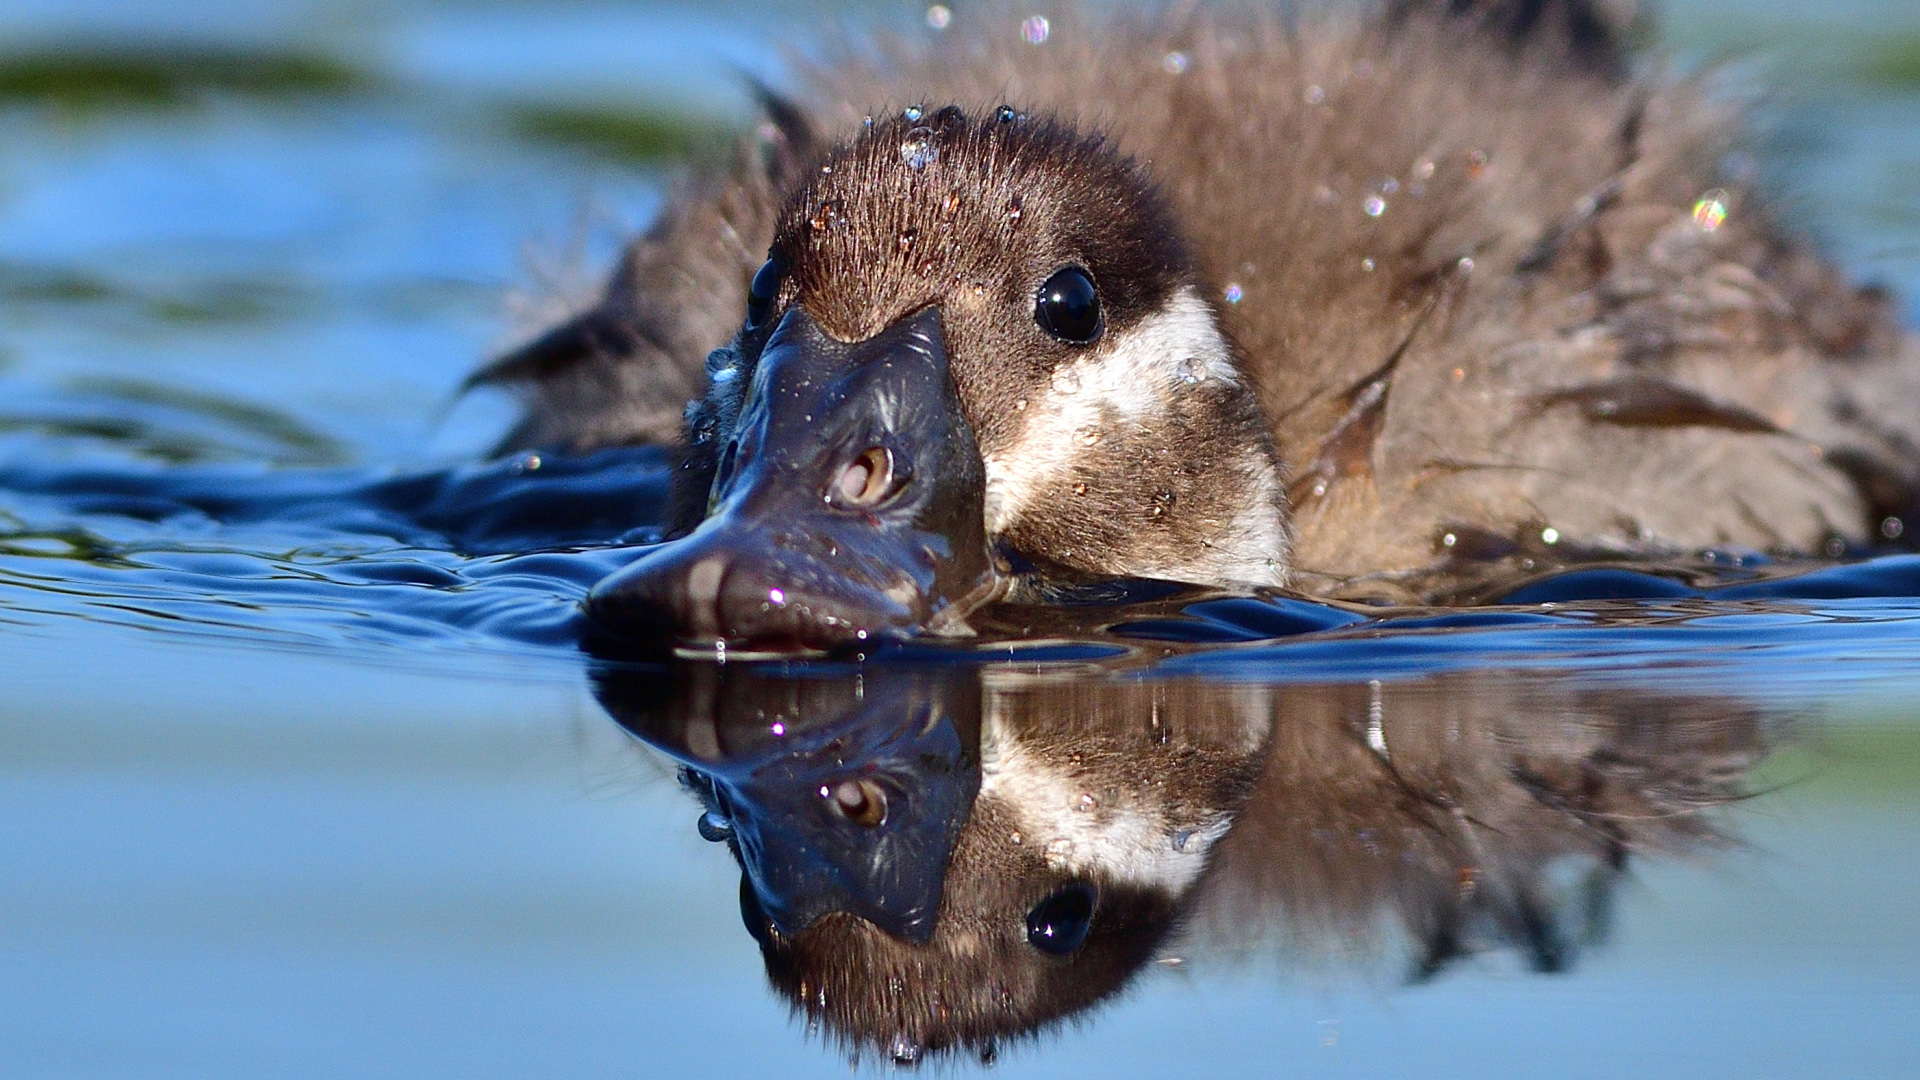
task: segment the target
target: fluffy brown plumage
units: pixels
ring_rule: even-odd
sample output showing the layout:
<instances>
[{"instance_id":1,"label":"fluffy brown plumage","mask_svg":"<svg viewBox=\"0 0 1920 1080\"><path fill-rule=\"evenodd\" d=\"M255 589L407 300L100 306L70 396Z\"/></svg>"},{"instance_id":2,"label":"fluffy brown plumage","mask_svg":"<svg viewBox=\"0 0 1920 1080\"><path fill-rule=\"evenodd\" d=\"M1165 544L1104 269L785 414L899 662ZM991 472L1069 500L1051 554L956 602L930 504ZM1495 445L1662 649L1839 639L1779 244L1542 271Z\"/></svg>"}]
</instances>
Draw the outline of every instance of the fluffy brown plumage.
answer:
<instances>
[{"instance_id":1,"label":"fluffy brown plumage","mask_svg":"<svg viewBox=\"0 0 1920 1080\"><path fill-rule=\"evenodd\" d=\"M480 376L527 386L531 408L515 442L585 447L673 438L683 405L702 391L701 361L738 329L748 281L777 237L805 232L827 202L843 200L873 292L815 285L813 315L851 335L895 319L932 238L895 218L900 201L869 201L819 164L857 165L876 145L867 117L893 138L903 110L959 105L966 125L982 125L1005 102L1075 146L1100 135L1090 175L1110 171L1109 193L1151 184L1134 224L1168 222L1167 250L1191 253L1190 276L1253 388L1259 432L1246 430L1230 403L1147 444L1123 424L1097 432L1106 443L1035 486L1031 512L997 524L1022 554L1083 570L1260 584L1254 576L1192 561L1195 539L1227 526L1218 506L1242 472L1195 470L1223 442L1254 454L1269 437L1285 473L1291 537L1269 545L1288 583L1324 595L1405 600L1457 595L1483 555L1684 551L1717 546L1804 553L1875 541L1882 520L1911 510L1920 458L1909 436L1920 408L1920 349L1899 331L1883 294L1857 289L1770 217L1761 199L1721 165L1742 138L1738 113L1697 82L1628 70L1600 19L1583 3L1460 1L1375 12L1176 9L1158 14L1054 12L1044 45L1026 44L1006 11L962 9L943 35L891 40L817 66L728 167L688 185L626 257L600 306ZM989 459L1011 440L1038 372L994 363L1032 350L978 351L950 341L963 406ZM1709 192L1729 212L1721 222L1693 209ZM1105 220L1114 200L1089 193L1088 220Z\"/></svg>"}]
</instances>

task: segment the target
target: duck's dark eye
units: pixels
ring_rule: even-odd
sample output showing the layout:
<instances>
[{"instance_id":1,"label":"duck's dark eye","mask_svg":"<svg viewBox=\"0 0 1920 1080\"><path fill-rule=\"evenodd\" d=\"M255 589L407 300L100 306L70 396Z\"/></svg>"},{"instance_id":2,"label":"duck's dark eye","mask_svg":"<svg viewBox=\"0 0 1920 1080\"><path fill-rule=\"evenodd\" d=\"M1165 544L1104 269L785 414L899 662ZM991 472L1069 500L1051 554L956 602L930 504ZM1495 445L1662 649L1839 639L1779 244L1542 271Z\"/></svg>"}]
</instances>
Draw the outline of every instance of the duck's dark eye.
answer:
<instances>
[{"instance_id":1,"label":"duck's dark eye","mask_svg":"<svg viewBox=\"0 0 1920 1080\"><path fill-rule=\"evenodd\" d=\"M717 500L724 491L730 482L737 463L738 449L738 440L732 440L725 446L717 464L709 499Z\"/></svg>"},{"instance_id":2,"label":"duck's dark eye","mask_svg":"<svg viewBox=\"0 0 1920 1080\"><path fill-rule=\"evenodd\" d=\"M774 260L770 259L755 273L749 287L747 306L747 323L750 328L764 325L772 313L779 289L781 274Z\"/></svg>"},{"instance_id":3,"label":"duck's dark eye","mask_svg":"<svg viewBox=\"0 0 1920 1080\"><path fill-rule=\"evenodd\" d=\"M1078 344L1090 343L1099 337L1103 327L1097 291L1088 273L1079 267L1070 266L1055 272L1041 287L1036 300L1035 319L1041 328L1057 339Z\"/></svg>"},{"instance_id":4,"label":"duck's dark eye","mask_svg":"<svg viewBox=\"0 0 1920 1080\"><path fill-rule=\"evenodd\" d=\"M1083 944L1089 932L1095 904L1094 891L1089 885L1077 883L1060 889L1031 909L1027 916L1027 939L1033 947L1051 955L1063 956L1073 953Z\"/></svg>"}]
</instances>

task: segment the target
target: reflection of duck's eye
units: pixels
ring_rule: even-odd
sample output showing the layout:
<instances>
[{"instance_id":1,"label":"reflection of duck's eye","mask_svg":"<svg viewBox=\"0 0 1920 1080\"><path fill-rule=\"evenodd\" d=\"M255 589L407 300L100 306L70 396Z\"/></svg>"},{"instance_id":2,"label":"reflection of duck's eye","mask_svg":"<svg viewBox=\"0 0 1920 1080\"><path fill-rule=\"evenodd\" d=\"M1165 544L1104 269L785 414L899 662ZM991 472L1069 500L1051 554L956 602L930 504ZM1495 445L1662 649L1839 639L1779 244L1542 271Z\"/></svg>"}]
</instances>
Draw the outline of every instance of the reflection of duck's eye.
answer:
<instances>
[{"instance_id":1,"label":"reflection of duck's eye","mask_svg":"<svg viewBox=\"0 0 1920 1080\"><path fill-rule=\"evenodd\" d=\"M1073 953L1082 945L1089 931L1095 904L1094 890L1086 884L1076 883L1058 890L1033 908L1027 915L1027 939L1033 947L1051 955L1063 956Z\"/></svg>"},{"instance_id":2,"label":"reflection of duck's eye","mask_svg":"<svg viewBox=\"0 0 1920 1080\"><path fill-rule=\"evenodd\" d=\"M749 286L747 310L747 323L749 327L760 327L770 318L780 285L780 274L775 262L770 258L755 274Z\"/></svg>"},{"instance_id":3,"label":"reflection of duck's eye","mask_svg":"<svg viewBox=\"0 0 1920 1080\"><path fill-rule=\"evenodd\" d=\"M1041 328L1057 339L1076 344L1090 343L1099 337L1103 329L1098 294L1086 270L1070 265L1054 273L1041 287L1036 300L1035 319Z\"/></svg>"},{"instance_id":4,"label":"reflection of duck's eye","mask_svg":"<svg viewBox=\"0 0 1920 1080\"><path fill-rule=\"evenodd\" d=\"M867 509L877 505L890 495L895 485L895 457L886 447L871 447L862 452L842 470L834 485L831 496L836 504L854 508Z\"/></svg>"},{"instance_id":5,"label":"reflection of duck's eye","mask_svg":"<svg viewBox=\"0 0 1920 1080\"><path fill-rule=\"evenodd\" d=\"M742 920L747 932L763 947L771 947L771 922L746 876L743 874L739 890L739 903Z\"/></svg>"},{"instance_id":6,"label":"reflection of duck's eye","mask_svg":"<svg viewBox=\"0 0 1920 1080\"><path fill-rule=\"evenodd\" d=\"M834 809L854 824L867 828L877 827L886 821L888 803L886 792L880 785L869 779L841 781L826 792Z\"/></svg>"}]
</instances>

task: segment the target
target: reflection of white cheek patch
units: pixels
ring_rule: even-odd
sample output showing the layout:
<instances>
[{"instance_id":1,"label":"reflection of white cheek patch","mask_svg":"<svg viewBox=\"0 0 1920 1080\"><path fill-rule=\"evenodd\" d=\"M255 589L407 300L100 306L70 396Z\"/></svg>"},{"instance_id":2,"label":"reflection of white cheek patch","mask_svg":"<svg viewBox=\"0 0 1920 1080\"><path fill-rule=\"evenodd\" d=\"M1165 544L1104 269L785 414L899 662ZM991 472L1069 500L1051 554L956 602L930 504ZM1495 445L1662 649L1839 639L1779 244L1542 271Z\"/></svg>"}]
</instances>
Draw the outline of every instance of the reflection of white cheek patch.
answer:
<instances>
[{"instance_id":1,"label":"reflection of white cheek patch","mask_svg":"<svg viewBox=\"0 0 1920 1080\"><path fill-rule=\"evenodd\" d=\"M1117 421L1131 428L1165 414L1179 394L1214 380L1236 385L1240 379L1211 312L1191 288L1182 288L1156 313L1122 333L1113 333L1082 357L1055 372L1049 388L1029 407L1025 426L1008 448L984 456L987 480L986 503L987 526L990 532L1003 532L1063 474L1086 446L1097 445L1106 423Z\"/></svg>"},{"instance_id":2,"label":"reflection of white cheek patch","mask_svg":"<svg viewBox=\"0 0 1920 1080\"><path fill-rule=\"evenodd\" d=\"M1076 874L1098 873L1138 885L1184 893L1204 870L1209 851L1232 823L1225 811L1211 812L1187 821L1170 821L1165 809L1133 794L1101 790L1096 794L1070 773L1026 749L1015 739L993 737L991 722L983 733L981 798L999 798L1009 807L1025 842L1040 846L1052 870Z\"/></svg>"}]
</instances>

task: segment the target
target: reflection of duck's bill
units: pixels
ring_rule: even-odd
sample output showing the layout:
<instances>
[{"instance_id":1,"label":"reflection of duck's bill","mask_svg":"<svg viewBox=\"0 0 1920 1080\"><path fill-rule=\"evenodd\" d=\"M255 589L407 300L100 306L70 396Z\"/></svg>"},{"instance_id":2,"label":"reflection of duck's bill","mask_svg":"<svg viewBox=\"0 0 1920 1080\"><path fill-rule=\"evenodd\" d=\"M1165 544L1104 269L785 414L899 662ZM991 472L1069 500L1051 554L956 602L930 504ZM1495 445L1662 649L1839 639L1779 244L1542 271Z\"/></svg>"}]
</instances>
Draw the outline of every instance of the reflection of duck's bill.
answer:
<instances>
[{"instance_id":1,"label":"reflection of duck's bill","mask_svg":"<svg viewBox=\"0 0 1920 1080\"><path fill-rule=\"evenodd\" d=\"M788 666L702 663L673 666L674 693L662 694L659 672L610 667L595 672L596 696L616 719L637 737L687 766L686 782L708 808L703 836L729 841L746 880L741 915L757 938L771 932L790 937L835 914L855 917L900 940L925 943L935 930L950 854L980 786L979 748L980 695L978 671L967 667L890 667L858 672L822 668L810 677L794 678Z\"/></svg>"},{"instance_id":2,"label":"reflection of duck's bill","mask_svg":"<svg viewBox=\"0 0 1920 1080\"><path fill-rule=\"evenodd\" d=\"M965 634L965 616L1000 592L984 529L984 474L979 451L950 379L939 308L927 306L859 343L833 340L799 307L775 325L744 392L733 437L717 453L709 516L688 536L652 551L595 587L586 602L589 615L606 629L692 647L785 654L919 633Z\"/></svg>"}]
</instances>

